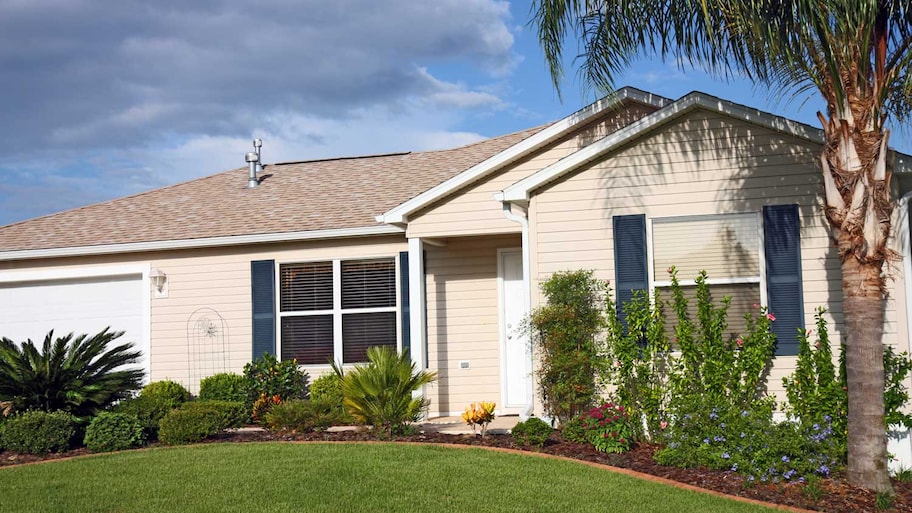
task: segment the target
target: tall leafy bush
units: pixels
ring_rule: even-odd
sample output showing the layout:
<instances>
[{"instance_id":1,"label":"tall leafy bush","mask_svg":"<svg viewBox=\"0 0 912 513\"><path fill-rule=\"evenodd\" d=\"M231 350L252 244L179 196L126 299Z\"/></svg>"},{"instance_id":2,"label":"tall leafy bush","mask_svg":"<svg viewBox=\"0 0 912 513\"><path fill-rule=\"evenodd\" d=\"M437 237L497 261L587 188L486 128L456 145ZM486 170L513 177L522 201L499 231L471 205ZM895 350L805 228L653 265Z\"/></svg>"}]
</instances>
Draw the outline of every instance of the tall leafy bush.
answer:
<instances>
[{"instance_id":1,"label":"tall leafy bush","mask_svg":"<svg viewBox=\"0 0 912 513\"><path fill-rule=\"evenodd\" d=\"M125 332L112 332L107 328L93 336L69 334L55 339L53 330L47 334L40 349L30 339L20 345L5 337L0 340L0 401L8 401L16 412L34 409L45 411L67 411L79 417L87 417L130 395L141 386L143 371L134 366L140 357L140 351L134 351L132 342L111 346Z\"/></svg>"},{"instance_id":2,"label":"tall leafy bush","mask_svg":"<svg viewBox=\"0 0 912 513\"><path fill-rule=\"evenodd\" d=\"M537 373L538 382L545 412L560 423L566 422L590 408L595 402L600 392L597 377L607 364L600 349L599 336L605 324L604 311L608 284L595 278L591 270L557 272L541 286L548 303L532 312L529 322L529 329L532 340L541 357Z\"/></svg>"},{"instance_id":3,"label":"tall leafy bush","mask_svg":"<svg viewBox=\"0 0 912 513\"><path fill-rule=\"evenodd\" d=\"M247 395L248 389L248 381L244 376L233 373L219 373L205 378L200 381L200 387L198 396L200 400L217 400L239 402L245 402L249 399Z\"/></svg>"}]
</instances>

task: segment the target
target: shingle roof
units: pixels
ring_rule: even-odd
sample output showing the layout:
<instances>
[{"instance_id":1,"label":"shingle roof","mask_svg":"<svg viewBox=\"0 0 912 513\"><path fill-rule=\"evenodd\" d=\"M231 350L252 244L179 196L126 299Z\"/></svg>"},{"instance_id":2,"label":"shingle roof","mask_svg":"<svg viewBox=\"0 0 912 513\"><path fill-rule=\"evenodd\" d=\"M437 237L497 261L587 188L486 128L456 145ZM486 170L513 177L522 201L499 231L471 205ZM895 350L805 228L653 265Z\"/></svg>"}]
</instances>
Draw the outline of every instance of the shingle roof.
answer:
<instances>
[{"instance_id":1,"label":"shingle roof","mask_svg":"<svg viewBox=\"0 0 912 513\"><path fill-rule=\"evenodd\" d=\"M0 227L0 252L263 234L378 226L374 217L538 132L548 125L530 129L447 150L333 159L265 165L260 187L246 189L247 169L242 168L167 187Z\"/></svg>"}]
</instances>

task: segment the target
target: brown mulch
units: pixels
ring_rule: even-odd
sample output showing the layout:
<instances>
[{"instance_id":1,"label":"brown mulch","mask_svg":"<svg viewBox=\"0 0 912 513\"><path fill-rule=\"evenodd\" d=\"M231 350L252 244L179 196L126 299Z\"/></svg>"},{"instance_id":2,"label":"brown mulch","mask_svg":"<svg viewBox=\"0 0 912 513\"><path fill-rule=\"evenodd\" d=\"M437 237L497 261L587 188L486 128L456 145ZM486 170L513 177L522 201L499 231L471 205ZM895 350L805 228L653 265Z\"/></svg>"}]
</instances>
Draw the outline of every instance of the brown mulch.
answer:
<instances>
[{"instance_id":1,"label":"brown mulch","mask_svg":"<svg viewBox=\"0 0 912 513\"><path fill-rule=\"evenodd\" d=\"M877 511L875 493L849 485L841 475L820 481L821 497L816 500L809 496L806 485L801 483L755 484L747 487L742 477L736 473L702 468L686 469L659 465L652 459L656 446L642 444L623 454L607 454L596 451L592 446L562 441L558 434L554 434L545 446L537 452L626 469L729 495L738 496L773 504L810 510L843 513L866 511ZM206 441L208 443L282 441L325 441L354 442L377 441L376 437L365 431L320 432L314 433L274 433L263 431L243 431L223 434ZM393 437L391 441L463 445L528 451L532 449L515 444L510 435L490 434L483 438L471 435L457 435L429 432L414 435ZM41 456L0 453L0 466L5 466L68 458L89 454L85 448L64 453ZM894 481L895 496L890 511L912 513L912 483Z\"/></svg>"}]
</instances>

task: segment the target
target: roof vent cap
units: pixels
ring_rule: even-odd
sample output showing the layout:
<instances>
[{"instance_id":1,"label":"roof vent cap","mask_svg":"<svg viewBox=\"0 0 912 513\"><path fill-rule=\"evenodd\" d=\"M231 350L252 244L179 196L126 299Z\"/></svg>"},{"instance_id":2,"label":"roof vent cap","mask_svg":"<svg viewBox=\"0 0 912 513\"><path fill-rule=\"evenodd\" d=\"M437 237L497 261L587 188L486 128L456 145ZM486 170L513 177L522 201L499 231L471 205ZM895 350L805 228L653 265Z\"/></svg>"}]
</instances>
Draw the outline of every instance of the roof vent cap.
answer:
<instances>
[{"instance_id":1,"label":"roof vent cap","mask_svg":"<svg viewBox=\"0 0 912 513\"><path fill-rule=\"evenodd\" d=\"M245 160L248 164L249 168L249 172L248 179L247 188L254 188L258 186L259 182L257 176L257 169L259 165L259 155L255 152L250 152L246 154Z\"/></svg>"}]
</instances>

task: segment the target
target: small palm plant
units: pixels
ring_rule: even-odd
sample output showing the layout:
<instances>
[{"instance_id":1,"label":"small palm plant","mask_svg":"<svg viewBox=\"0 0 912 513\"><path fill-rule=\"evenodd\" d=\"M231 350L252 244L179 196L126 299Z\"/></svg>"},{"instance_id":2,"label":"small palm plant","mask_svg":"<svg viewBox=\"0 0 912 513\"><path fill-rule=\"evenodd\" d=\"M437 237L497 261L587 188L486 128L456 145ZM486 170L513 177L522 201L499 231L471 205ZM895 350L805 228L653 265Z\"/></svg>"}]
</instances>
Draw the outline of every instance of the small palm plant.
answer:
<instances>
[{"instance_id":1,"label":"small palm plant","mask_svg":"<svg viewBox=\"0 0 912 513\"><path fill-rule=\"evenodd\" d=\"M406 353L399 354L394 350L384 345L367 349L368 364L358 364L345 375L337 365L332 366L342 381L341 386L346 409L356 420L375 427L388 437L400 432L409 423L418 421L430 402L422 397L413 397L413 392L436 380L437 372L418 371Z\"/></svg>"},{"instance_id":2,"label":"small palm plant","mask_svg":"<svg viewBox=\"0 0 912 513\"><path fill-rule=\"evenodd\" d=\"M9 402L15 411L35 410L52 411L60 410L69 412L78 417L89 416L128 396L140 388L144 373L141 369L124 367L138 362L141 352L132 350L132 343L124 343L108 349L109 344L125 332L113 332L106 328L94 336L70 334L54 339L53 330L47 334L40 351L30 339L20 345L7 338L0 338L0 402Z\"/></svg>"}]
</instances>

